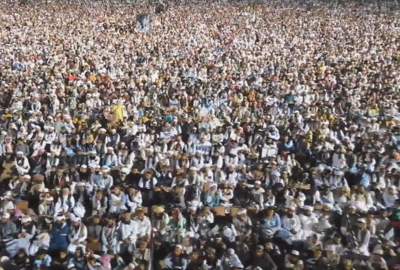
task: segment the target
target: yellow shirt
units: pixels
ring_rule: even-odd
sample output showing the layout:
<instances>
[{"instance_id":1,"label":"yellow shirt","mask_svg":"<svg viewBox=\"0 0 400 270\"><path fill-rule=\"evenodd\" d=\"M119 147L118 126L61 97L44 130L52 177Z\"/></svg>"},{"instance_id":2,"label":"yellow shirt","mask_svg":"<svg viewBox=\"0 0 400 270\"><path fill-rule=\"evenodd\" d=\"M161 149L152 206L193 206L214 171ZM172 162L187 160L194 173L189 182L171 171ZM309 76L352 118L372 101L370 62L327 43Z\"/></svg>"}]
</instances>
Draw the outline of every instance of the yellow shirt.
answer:
<instances>
[{"instance_id":1,"label":"yellow shirt","mask_svg":"<svg viewBox=\"0 0 400 270\"><path fill-rule=\"evenodd\" d=\"M116 104L118 105L114 105L112 109L114 117L114 120L117 122L122 122L126 114L125 106L121 104Z\"/></svg>"}]
</instances>

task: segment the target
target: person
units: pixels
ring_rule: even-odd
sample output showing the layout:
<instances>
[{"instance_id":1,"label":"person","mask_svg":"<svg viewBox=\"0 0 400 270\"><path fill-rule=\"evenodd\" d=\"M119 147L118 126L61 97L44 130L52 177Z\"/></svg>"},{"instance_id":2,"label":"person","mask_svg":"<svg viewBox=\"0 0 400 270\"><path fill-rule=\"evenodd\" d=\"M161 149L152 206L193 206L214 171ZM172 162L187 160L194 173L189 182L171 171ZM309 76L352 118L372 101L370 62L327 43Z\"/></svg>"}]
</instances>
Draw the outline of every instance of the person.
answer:
<instances>
[{"instance_id":1,"label":"person","mask_svg":"<svg viewBox=\"0 0 400 270\"><path fill-rule=\"evenodd\" d=\"M3 245L14 238L18 231L17 228L16 224L13 221L10 214L9 213L5 213L1 216L0 231L0 236L2 244Z\"/></svg>"},{"instance_id":2,"label":"person","mask_svg":"<svg viewBox=\"0 0 400 270\"><path fill-rule=\"evenodd\" d=\"M85 250L86 242L88 234L86 225L82 223L80 218L72 214L70 217L71 225L71 231L69 235L69 239L68 252L71 253L75 253L75 251L79 246L83 251Z\"/></svg>"},{"instance_id":3,"label":"person","mask_svg":"<svg viewBox=\"0 0 400 270\"><path fill-rule=\"evenodd\" d=\"M20 250L23 250L27 255L29 252L30 242L33 237L34 237L36 233L36 229L37 229L31 217L29 216L23 216L21 219L21 227L18 232L17 237L11 240L6 243L6 250L8 254L12 257L16 256Z\"/></svg>"},{"instance_id":4,"label":"person","mask_svg":"<svg viewBox=\"0 0 400 270\"><path fill-rule=\"evenodd\" d=\"M67 252L67 251L69 244L70 226L67 224L66 219L64 215L60 215L56 217L55 222L55 226L52 230L50 234L50 241L49 252L54 255L59 254L61 253L59 252Z\"/></svg>"},{"instance_id":5,"label":"person","mask_svg":"<svg viewBox=\"0 0 400 270\"><path fill-rule=\"evenodd\" d=\"M371 234L369 230L366 225L366 220L363 218L361 218L357 220L357 229L355 237L355 242L356 252L365 256L369 256L369 243L371 236Z\"/></svg>"},{"instance_id":6,"label":"person","mask_svg":"<svg viewBox=\"0 0 400 270\"><path fill-rule=\"evenodd\" d=\"M0 247L1 267L67 269L73 257L78 268L86 261L86 269L143 269L150 248L152 268L159 270L162 262L173 263L178 267L213 269L224 267L251 268L256 249L260 256L254 259L264 265L267 252L279 269L328 268L360 269L385 267L381 257L391 269L398 265L399 221L400 147L398 9L393 1L382 3L343 1L271 1L256 3L205 0L201 1L170 1L167 9L153 17L145 34L130 20L138 15L153 13L154 4L87 1L66 1L26 3L22 5L12 1L0 1L1 35L0 87L0 216L9 217L0 221L0 236L7 240ZM186 250L177 253L171 252L177 244ZM25 265L26 254L32 259ZM140 259L133 263L133 253Z\"/></svg>"},{"instance_id":7,"label":"person","mask_svg":"<svg viewBox=\"0 0 400 270\"><path fill-rule=\"evenodd\" d=\"M250 263L252 267L259 267L262 269L271 269L276 270L278 269L276 264L272 259L269 254L264 252L264 247L261 245L257 245L256 248L255 253L252 258Z\"/></svg>"},{"instance_id":8,"label":"person","mask_svg":"<svg viewBox=\"0 0 400 270\"><path fill-rule=\"evenodd\" d=\"M164 266L163 269L175 269L186 270L187 268L187 263L188 265L186 258L185 258L183 253L182 246L178 245L176 245L172 253L165 258L163 262L164 262Z\"/></svg>"},{"instance_id":9,"label":"person","mask_svg":"<svg viewBox=\"0 0 400 270\"><path fill-rule=\"evenodd\" d=\"M273 207L272 209L271 207L266 210L264 218L261 221L260 227L261 229L262 237L266 238L270 238L274 236L275 234L281 230L281 221L280 216L276 213L275 213Z\"/></svg>"}]
</instances>

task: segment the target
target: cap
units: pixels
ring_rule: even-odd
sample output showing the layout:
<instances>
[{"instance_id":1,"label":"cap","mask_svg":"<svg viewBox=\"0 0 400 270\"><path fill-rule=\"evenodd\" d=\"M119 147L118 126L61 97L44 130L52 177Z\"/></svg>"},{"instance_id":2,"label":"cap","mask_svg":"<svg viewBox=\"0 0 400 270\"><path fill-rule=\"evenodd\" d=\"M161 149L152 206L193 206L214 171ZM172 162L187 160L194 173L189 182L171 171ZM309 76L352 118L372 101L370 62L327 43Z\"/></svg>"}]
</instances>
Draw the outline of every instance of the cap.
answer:
<instances>
[{"instance_id":1,"label":"cap","mask_svg":"<svg viewBox=\"0 0 400 270\"><path fill-rule=\"evenodd\" d=\"M256 248L256 250L264 250L264 247L261 245L257 245Z\"/></svg>"},{"instance_id":2,"label":"cap","mask_svg":"<svg viewBox=\"0 0 400 270\"><path fill-rule=\"evenodd\" d=\"M65 220L65 216L63 215L60 215L56 216L55 220L58 221L64 221Z\"/></svg>"},{"instance_id":3,"label":"cap","mask_svg":"<svg viewBox=\"0 0 400 270\"><path fill-rule=\"evenodd\" d=\"M300 255L299 251L295 250L292 250L290 254L294 256L300 256Z\"/></svg>"},{"instance_id":4,"label":"cap","mask_svg":"<svg viewBox=\"0 0 400 270\"><path fill-rule=\"evenodd\" d=\"M81 219L73 214L71 214L70 217L71 222L76 222L76 223L81 221Z\"/></svg>"},{"instance_id":5,"label":"cap","mask_svg":"<svg viewBox=\"0 0 400 270\"><path fill-rule=\"evenodd\" d=\"M243 208L244 209L240 209L237 213L237 215L246 215L247 214L247 210Z\"/></svg>"},{"instance_id":6,"label":"cap","mask_svg":"<svg viewBox=\"0 0 400 270\"><path fill-rule=\"evenodd\" d=\"M378 255L382 255L380 256L384 255L384 253L383 249L380 245L376 245L373 250L373 254Z\"/></svg>"},{"instance_id":7,"label":"cap","mask_svg":"<svg viewBox=\"0 0 400 270\"><path fill-rule=\"evenodd\" d=\"M366 224L366 220L364 218L360 218L358 219L357 220L358 223Z\"/></svg>"},{"instance_id":8,"label":"cap","mask_svg":"<svg viewBox=\"0 0 400 270\"><path fill-rule=\"evenodd\" d=\"M32 221L32 218L29 216L23 216L21 219L21 223L28 223Z\"/></svg>"},{"instance_id":9,"label":"cap","mask_svg":"<svg viewBox=\"0 0 400 270\"><path fill-rule=\"evenodd\" d=\"M162 206L157 206L159 205L153 207L153 212L159 214L159 213L163 213L165 210L166 209Z\"/></svg>"},{"instance_id":10,"label":"cap","mask_svg":"<svg viewBox=\"0 0 400 270\"><path fill-rule=\"evenodd\" d=\"M46 197L45 196L45 201L50 202L52 202L54 199L54 197L50 196Z\"/></svg>"},{"instance_id":11,"label":"cap","mask_svg":"<svg viewBox=\"0 0 400 270\"><path fill-rule=\"evenodd\" d=\"M314 209L312 206L306 205L302 207L304 208L303 209L306 211L313 211Z\"/></svg>"}]
</instances>

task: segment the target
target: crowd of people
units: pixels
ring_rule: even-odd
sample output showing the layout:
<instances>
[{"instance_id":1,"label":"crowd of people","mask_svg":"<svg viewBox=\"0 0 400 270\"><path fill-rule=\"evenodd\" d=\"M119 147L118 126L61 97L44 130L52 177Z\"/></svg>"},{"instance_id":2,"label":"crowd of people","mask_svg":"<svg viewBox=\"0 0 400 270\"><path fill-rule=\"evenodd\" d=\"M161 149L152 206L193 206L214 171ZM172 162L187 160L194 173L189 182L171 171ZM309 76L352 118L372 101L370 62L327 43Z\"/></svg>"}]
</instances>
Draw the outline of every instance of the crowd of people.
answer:
<instances>
[{"instance_id":1,"label":"crowd of people","mask_svg":"<svg viewBox=\"0 0 400 270\"><path fill-rule=\"evenodd\" d=\"M377 270L400 269L400 13L397 7L355 2L340 3L293 1L254 3L202 1L173 4L155 11L153 6L134 4L107 5L103 2L0 3L0 269L142 270L147 269L213 270L260 269L354 269ZM136 17L151 13L147 32L139 31Z\"/></svg>"}]
</instances>

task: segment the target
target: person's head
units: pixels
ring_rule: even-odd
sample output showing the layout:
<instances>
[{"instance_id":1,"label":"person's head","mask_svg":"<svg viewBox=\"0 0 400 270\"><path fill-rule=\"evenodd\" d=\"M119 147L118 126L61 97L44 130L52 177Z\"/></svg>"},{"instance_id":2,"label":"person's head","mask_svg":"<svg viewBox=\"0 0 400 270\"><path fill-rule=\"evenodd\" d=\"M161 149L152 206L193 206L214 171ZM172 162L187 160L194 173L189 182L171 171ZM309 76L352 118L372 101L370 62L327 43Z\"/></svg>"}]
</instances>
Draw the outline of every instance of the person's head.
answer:
<instances>
[{"instance_id":1,"label":"person's head","mask_svg":"<svg viewBox=\"0 0 400 270\"><path fill-rule=\"evenodd\" d=\"M265 213L265 216L268 218L274 217L273 216L275 212L273 208L271 207L267 208L267 209Z\"/></svg>"},{"instance_id":2,"label":"person's head","mask_svg":"<svg viewBox=\"0 0 400 270\"><path fill-rule=\"evenodd\" d=\"M95 215L97 216L93 216L92 219L92 224L96 225L100 224L101 221L99 216Z\"/></svg>"},{"instance_id":3,"label":"person's head","mask_svg":"<svg viewBox=\"0 0 400 270\"><path fill-rule=\"evenodd\" d=\"M291 206L292 207L288 207L286 210L286 215L289 217L293 217L295 213L295 207Z\"/></svg>"},{"instance_id":4,"label":"person's head","mask_svg":"<svg viewBox=\"0 0 400 270\"><path fill-rule=\"evenodd\" d=\"M183 252L183 247L180 245L176 245L174 249L174 255L177 256L181 256Z\"/></svg>"},{"instance_id":5,"label":"person's head","mask_svg":"<svg viewBox=\"0 0 400 270\"><path fill-rule=\"evenodd\" d=\"M350 205L347 209L347 210L350 215L354 215L356 212L356 207L354 205Z\"/></svg>"},{"instance_id":6,"label":"person's head","mask_svg":"<svg viewBox=\"0 0 400 270\"><path fill-rule=\"evenodd\" d=\"M366 219L362 218L361 218L357 220L357 227L360 229L364 229L368 226L367 225Z\"/></svg>"},{"instance_id":7,"label":"person's head","mask_svg":"<svg viewBox=\"0 0 400 270\"><path fill-rule=\"evenodd\" d=\"M147 246L147 242L145 241L139 241L138 245L138 249L143 252L144 251L146 250Z\"/></svg>"},{"instance_id":8,"label":"person's head","mask_svg":"<svg viewBox=\"0 0 400 270\"><path fill-rule=\"evenodd\" d=\"M353 263L351 259L344 259L342 263L343 267L344 270L352 270L353 268Z\"/></svg>"},{"instance_id":9,"label":"person's head","mask_svg":"<svg viewBox=\"0 0 400 270\"><path fill-rule=\"evenodd\" d=\"M190 258L192 262L193 261L197 261L201 259L201 255L200 251L193 251Z\"/></svg>"},{"instance_id":10,"label":"person's head","mask_svg":"<svg viewBox=\"0 0 400 270\"><path fill-rule=\"evenodd\" d=\"M123 214L122 217L122 221L127 223L131 221L131 213L127 212Z\"/></svg>"},{"instance_id":11,"label":"person's head","mask_svg":"<svg viewBox=\"0 0 400 270\"><path fill-rule=\"evenodd\" d=\"M258 245L256 246L255 255L259 257L260 257L264 255L264 247L262 245Z\"/></svg>"},{"instance_id":12,"label":"person's head","mask_svg":"<svg viewBox=\"0 0 400 270\"><path fill-rule=\"evenodd\" d=\"M87 170L87 165L81 165L79 171L82 173L87 173L88 169Z\"/></svg>"},{"instance_id":13,"label":"person's head","mask_svg":"<svg viewBox=\"0 0 400 270\"><path fill-rule=\"evenodd\" d=\"M33 221L31 217L27 215L26 215L21 218L21 222L22 226L26 227L27 226L31 225Z\"/></svg>"},{"instance_id":14,"label":"person's head","mask_svg":"<svg viewBox=\"0 0 400 270\"><path fill-rule=\"evenodd\" d=\"M151 170L148 170L144 172L144 178L148 180L150 180L152 178L152 174L153 175Z\"/></svg>"},{"instance_id":15,"label":"person's head","mask_svg":"<svg viewBox=\"0 0 400 270\"><path fill-rule=\"evenodd\" d=\"M75 251L75 256L79 258L84 256L83 250L82 247L77 247Z\"/></svg>"},{"instance_id":16,"label":"person's head","mask_svg":"<svg viewBox=\"0 0 400 270\"><path fill-rule=\"evenodd\" d=\"M75 216L76 215L72 215L70 219L71 221L72 226L77 227L79 227L81 224L81 220L80 218Z\"/></svg>"},{"instance_id":17,"label":"person's head","mask_svg":"<svg viewBox=\"0 0 400 270\"><path fill-rule=\"evenodd\" d=\"M57 217L56 215L55 221L56 225L60 226L64 224L65 222L65 216L63 215L58 215Z\"/></svg>"},{"instance_id":18,"label":"person's head","mask_svg":"<svg viewBox=\"0 0 400 270\"><path fill-rule=\"evenodd\" d=\"M106 226L110 228L114 227L115 223L115 220L110 218L106 220Z\"/></svg>"},{"instance_id":19,"label":"person's head","mask_svg":"<svg viewBox=\"0 0 400 270\"><path fill-rule=\"evenodd\" d=\"M136 215L139 220L144 220L145 216L145 212L143 208L138 208L136 211Z\"/></svg>"},{"instance_id":20,"label":"person's head","mask_svg":"<svg viewBox=\"0 0 400 270\"><path fill-rule=\"evenodd\" d=\"M63 188L62 191L62 196L65 197L69 196L70 194L70 192L69 188L65 187L67 188Z\"/></svg>"},{"instance_id":21,"label":"person's head","mask_svg":"<svg viewBox=\"0 0 400 270\"><path fill-rule=\"evenodd\" d=\"M59 258L62 260L66 259L68 255L69 254L65 251L60 251L59 254Z\"/></svg>"},{"instance_id":22,"label":"person's head","mask_svg":"<svg viewBox=\"0 0 400 270\"><path fill-rule=\"evenodd\" d=\"M7 213L3 213L2 217L1 215L1 221L0 219L1 223L2 223L4 224L9 222L11 217L11 216L10 214L6 212Z\"/></svg>"}]
</instances>

